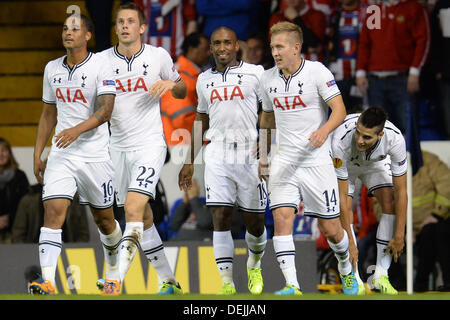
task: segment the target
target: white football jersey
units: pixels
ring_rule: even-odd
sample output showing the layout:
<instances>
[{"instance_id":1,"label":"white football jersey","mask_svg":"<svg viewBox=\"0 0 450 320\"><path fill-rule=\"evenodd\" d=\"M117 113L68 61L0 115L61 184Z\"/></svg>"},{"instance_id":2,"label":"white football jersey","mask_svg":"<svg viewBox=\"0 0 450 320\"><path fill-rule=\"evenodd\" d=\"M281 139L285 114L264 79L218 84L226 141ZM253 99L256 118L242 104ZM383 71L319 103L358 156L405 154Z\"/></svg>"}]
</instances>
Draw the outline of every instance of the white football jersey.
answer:
<instances>
[{"instance_id":1,"label":"white football jersey","mask_svg":"<svg viewBox=\"0 0 450 320\"><path fill-rule=\"evenodd\" d=\"M359 118L360 114L348 114L343 123L333 132L332 141L333 160L336 170L337 178L344 180L348 180L348 175L347 164L352 163L358 167L363 167L375 162L381 161L389 157L391 161L391 170L393 176L400 176L405 174L407 170L407 164L406 145L405 140L400 130L394 125L390 121L386 121L383 131L385 132L382 137L370 151L358 151L356 147L356 142L353 137L356 130L357 122Z\"/></svg>"},{"instance_id":2,"label":"white football jersey","mask_svg":"<svg viewBox=\"0 0 450 320\"><path fill-rule=\"evenodd\" d=\"M151 98L148 92L155 82L159 80L166 80L179 81L181 78L174 66L171 58L167 51L147 44L143 44L141 50L129 58L120 54L115 46L100 53L111 63L116 79L116 86L117 92L114 109L110 122L111 137L110 146L112 150L127 151L140 149L153 145L165 145L163 130L160 112L160 99Z\"/></svg>"},{"instance_id":3,"label":"white football jersey","mask_svg":"<svg viewBox=\"0 0 450 320\"><path fill-rule=\"evenodd\" d=\"M330 137L318 148L314 148L309 140L310 135L321 127L328 119L328 107L325 102L340 94L340 92L332 74L323 64L319 62L302 59L299 69L286 79L277 66L265 71L261 81L263 104L263 111L268 112L275 112L275 118L277 133L277 149L274 154L282 161L304 167L315 166L325 164L331 164L331 154Z\"/></svg>"},{"instance_id":4,"label":"white football jersey","mask_svg":"<svg viewBox=\"0 0 450 320\"><path fill-rule=\"evenodd\" d=\"M263 66L246 63L241 61L238 65L227 68L223 73L218 71L213 68L207 70L199 75L196 86L198 98L198 103L197 112L209 115L209 128L206 133L205 137L213 143L223 141L226 143L237 143L243 145L247 145L252 142L256 141L257 136L258 106L261 99L260 95L259 80L264 72Z\"/></svg>"},{"instance_id":5,"label":"white football jersey","mask_svg":"<svg viewBox=\"0 0 450 320\"><path fill-rule=\"evenodd\" d=\"M88 119L94 114L96 98L101 95L108 94L116 95L115 78L109 62L100 58L98 54L89 53L86 59L70 69L66 62L66 56L50 61L45 68L43 80L43 92L42 101L48 104L55 104L57 109L57 122L55 130L56 134L65 129L71 128ZM74 142L64 149L56 147L53 137L51 152L65 153L66 157L87 162L98 162L110 159L108 151L109 135L108 124L105 123L80 135Z\"/></svg>"}]
</instances>

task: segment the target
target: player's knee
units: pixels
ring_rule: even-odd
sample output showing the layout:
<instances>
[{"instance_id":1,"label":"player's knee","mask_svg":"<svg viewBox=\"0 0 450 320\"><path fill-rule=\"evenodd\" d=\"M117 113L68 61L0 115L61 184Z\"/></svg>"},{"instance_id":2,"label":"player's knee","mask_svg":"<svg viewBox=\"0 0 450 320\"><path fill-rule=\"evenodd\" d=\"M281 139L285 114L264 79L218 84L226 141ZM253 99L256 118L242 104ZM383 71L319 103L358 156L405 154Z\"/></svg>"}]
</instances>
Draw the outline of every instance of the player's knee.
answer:
<instances>
[{"instance_id":1,"label":"player's knee","mask_svg":"<svg viewBox=\"0 0 450 320\"><path fill-rule=\"evenodd\" d=\"M264 215L257 215L253 214L251 215L255 216L250 219L246 219L246 228L249 233L256 237L258 237L262 235L264 231L265 227L264 222Z\"/></svg>"},{"instance_id":2,"label":"player's knee","mask_svg":"<svg viewBox=\"0 0 450 320\"><path fill-rule=\"evenodd\" d=\"M323 233L326 238L333 243L337 243L340 242L341 239L340 238L342 235L336 230L324 230Z\"/></svg>"},{"instance_id":3,"label":"player's knee","mask_svg":"<svg viewBox=\"0 0 450 320\"><path fill-rule=\"evenodd\" d=\"M274 229L275 235L285 235L292 234L293 227L293 223L295 215L293 213L289 214L280 214L280 212L278 212L273 214L274 222Z\"/></svg>"},{"instance_id":4,"label":"player's knee","mask_svg":"<svg viewBox=\"0 0 450 320\"><path fill-rule=\"evenodd\" d=\"M381 203L383 213L388 214L394 214L395 210L394 209L394 201L387 201L387 200Z\"/></svg>"},{"instance_id":5,"label":"player's knee","mask_svg":"<svg viewBox=\"0 0 450 320\"><path fill-rule=\"evenodd\" d=\"M393 188L381 188L374 191L374 194L382 207L383 213L389 214L393 214L394 212L394 195L392 189Z\"/></svg>"},{"instance_id":6,"label":"player's knee","mask_svg":"<svg viewBox=\"0 0 450 320\"><path fill-rule=\"evenodd\" d=\"M107 210L107 211L100 210L100 211L93 212L93 215L94 221L99 229L103 234L108 234L112 233L115 229L116 227L116 223L111 209L111 211Z\"/></svg>"},{"instance_id":7,"label":"player's knee","mask_svg":"<svg viewBox=\"0 0 450 320\"><path fill-rule=\"evenodd\" d=\"M44 225L45 227L54 228L61 228L63 224L65 219L68 206L68 204L58 202L54 201L48 201L44 202L45 213L44 218Z\"/></svg>"},{"instance_id":8,"label":"player's knee","mask_svg":"<svg viewBox=\"0 0 450 320\"><path fill-rule=\"evenodd\" d=\"M47 206L45 209L45 216L49 219L53 219L64 216L65 212L61 209L53 206Z\"/></svg>"},{"instance_id":9,"label":"player's knee","mask_svg":"<svg viewBox=\"0 0 450 320\"><path fill-rule=\"evenodd\" d=\"M215 207L211 208L213 219L214 230L217 231L226 231L231 229L232 221L232 215L233 213L232 208L218 207Z\"/></svg>"},{"instance_id":10,"label":"player's knee","mask_svg":"<svg viewBox=\"0 0 450 320\"><path fill-rule=\"evenodd\" d=\"M293 222L295 216L293 210L292 211L292 212L286 210L282 211L279 209L275 209L277 210L273 212L273 215L274 223L281 224L287 224Z\"/></svg>"},{"instance_id":11,"label":"player's knee","mask_svg":"<svg viewBox=\"0 0 450 320\"><path fill-rule=\"evenodd\" d=\"M341 226L340 221L337 219L328 220L324 219L320 219L319 222L319 227L321 231L328 240L334 243L338 243L341 239L343 235L343 230Z\"/></svg>"}]
</instances>

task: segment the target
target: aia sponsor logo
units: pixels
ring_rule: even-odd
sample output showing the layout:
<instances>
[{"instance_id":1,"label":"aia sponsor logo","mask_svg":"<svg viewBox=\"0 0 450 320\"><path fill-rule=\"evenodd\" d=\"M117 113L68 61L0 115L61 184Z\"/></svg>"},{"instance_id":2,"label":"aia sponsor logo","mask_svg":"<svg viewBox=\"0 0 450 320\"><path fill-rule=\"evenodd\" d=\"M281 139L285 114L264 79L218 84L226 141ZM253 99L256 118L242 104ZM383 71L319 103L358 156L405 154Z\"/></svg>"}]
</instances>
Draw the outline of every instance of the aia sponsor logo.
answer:
<instances>
[{"instance_id":1,"label":"aia sponsor logo","mask_svg":"<svg viewBox=\"0 0 450 320\"><path fill-rule=\"evenodd\" d=\"M299 95L295 96L287 97L282 98L282 97L279 98L277 97L273 99L273 104L275 108L280 109L283 111L288 110L294 110L300 108L306 108L306 106L302 100Z\"/></svg>"},{"instance_id":2,"label":"aia sponsor logo","mask_svg":"<svg viewBox=\"0 0 450 320\"><path fill-rule=\"evenodd\" d=\"M64 89L62 90L58 87L55 94L58 101L65 102L73 102L82 101L83 103L87 103L87 101L85 98L81 89L76 89L75 91L68 88L64 91Z\"/></svg>"},{"instance_id":3,"label":"aia sponsor logo","mask_svg":"<svg viewBox=\"0 0 450 320\"><path fill-rule=\"evenodd\" d=\"M135 92L139 90L149 91L148 90L145 81L142 77L139 77L134 84L131 79L127 79L127 80L122 82L121 80L117 79L116 80L116 91L121 92Z\"/></svg>"},{"instance_id":4,"label":"aia sponsor logo","mask_svg":"<svg viewBox=\"0 0 450 320\"><path fill-rule=\"evenodd\" d=\"M233 89L225 87L212 90L210 96L210 101L211 105L215 100L221 101L219 102L231 100L238 98L239 98L244 101L244 97L242 92L239 86L235 86Z\"/></svg>"}]
</instances>

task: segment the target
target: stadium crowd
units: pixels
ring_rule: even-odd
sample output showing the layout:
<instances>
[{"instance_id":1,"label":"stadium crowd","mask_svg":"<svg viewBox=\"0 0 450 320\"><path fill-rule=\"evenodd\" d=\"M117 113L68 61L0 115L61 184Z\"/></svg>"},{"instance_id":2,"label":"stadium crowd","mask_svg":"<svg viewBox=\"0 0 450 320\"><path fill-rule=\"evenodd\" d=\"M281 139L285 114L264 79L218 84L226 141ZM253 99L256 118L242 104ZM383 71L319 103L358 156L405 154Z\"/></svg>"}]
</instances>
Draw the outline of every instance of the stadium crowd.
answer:
<instances>
[{"instance_id":1,"label":"stadium crowd","mask_svg":"<svg viewBox=\"0 0 450 320\"><path fill-rule=\"evenodd\" d=\"M433 140L450 139L448 106L449 100L448 91L450 79L448 7L448 1L442 0L417 1L331 0L250 0L222 2L216 1L183 0L168 12L160 13L166 1L136 1L147 15L149 26L146 36L147 43L164 47L175 61L181 56L185 57L187 53L182 44L185 37L195 32L210 36L212 31L223 24L235 30L240 41L242 59L251 63L261 64L267 69L273 65L269 45L269 28L278 21L291 21L300 26L304 34L303 54L306 59L320 61L332 71L342 93L348 113L375 105L383 106L387 111L390 119L405 133L407 114L413 112L423 140ZM110 47L110 25L96 27L97 51ZM96 16L105 14L104 2L87 1L93 21L101 24L101 19L96 20ZM184 119L193 117L183 113L174 118L180 127L185 127ZM202 61L194 61L202 71L210 65L202 65ZM168 138L173 129L165 129ZM176 142L167 139L169 145ZM414 102L408 107L407 102Z\"/></svg>"}]
</instances>

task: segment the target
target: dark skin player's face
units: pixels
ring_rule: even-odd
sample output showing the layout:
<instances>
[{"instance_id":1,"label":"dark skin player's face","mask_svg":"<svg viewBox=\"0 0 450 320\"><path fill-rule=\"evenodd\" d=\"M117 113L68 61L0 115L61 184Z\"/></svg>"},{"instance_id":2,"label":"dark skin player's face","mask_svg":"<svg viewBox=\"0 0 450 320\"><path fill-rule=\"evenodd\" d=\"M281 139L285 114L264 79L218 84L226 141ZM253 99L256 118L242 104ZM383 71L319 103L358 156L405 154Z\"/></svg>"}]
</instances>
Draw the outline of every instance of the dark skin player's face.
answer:
<instances>
[{"instance_id":1,"label":"dark skin player's face","mask_svg":"<svg viewBox=\"0 0 450 320\"><path fill-rule=\"evenodd\" d=\"M63 27L62 36L63 46L67 49L75 49L85 47L87 46L87 42L91 39L91 33L87 30L84 24L82 19L75 17L70 17L66 19Z\"/></svg>"},{"instance_id":2,"label":"dark skin player's face","mask_svg":"<svg viewBox=\"0 0 450 320\"><path fill-rule=\"evenodd\" d=\"M216 68L220 71L224 71L227 67L232 66L237 64L237 53L239 50L239 44L234 33L225 29L219 29L212 34L211 39L211 52L213 56L216 63Z\"/></svg>"}]
</instances>

